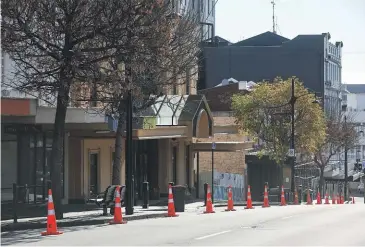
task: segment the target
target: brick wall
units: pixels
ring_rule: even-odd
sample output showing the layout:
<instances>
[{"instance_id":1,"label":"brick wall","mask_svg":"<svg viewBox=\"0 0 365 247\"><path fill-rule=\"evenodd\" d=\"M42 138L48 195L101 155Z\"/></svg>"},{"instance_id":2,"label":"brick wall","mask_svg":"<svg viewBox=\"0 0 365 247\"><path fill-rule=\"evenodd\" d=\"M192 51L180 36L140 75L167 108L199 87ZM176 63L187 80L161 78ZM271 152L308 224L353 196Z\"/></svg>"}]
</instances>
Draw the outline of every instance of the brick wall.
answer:
<instances>
[{"instance_id":1,"label":"brick wall","mask_svg":"<svg viewBox=\"0 0 365 247\"><path fill-rule=\"evenodd\" d=\"M245 156L243 151L238 152L214 152L214 169L219 172L226 173L234 173L244 175ZM216 142L228 142L247 141L247 137L237 134L216 134L213 140ZM199 152L199 169L201 172L206 171L211 171L211 152ZM214 117L214 125L230 125L234 124L234 117ZM207 138L208 139L199 139L199 141L213 141Z\"/></svg>"}]
</instances>

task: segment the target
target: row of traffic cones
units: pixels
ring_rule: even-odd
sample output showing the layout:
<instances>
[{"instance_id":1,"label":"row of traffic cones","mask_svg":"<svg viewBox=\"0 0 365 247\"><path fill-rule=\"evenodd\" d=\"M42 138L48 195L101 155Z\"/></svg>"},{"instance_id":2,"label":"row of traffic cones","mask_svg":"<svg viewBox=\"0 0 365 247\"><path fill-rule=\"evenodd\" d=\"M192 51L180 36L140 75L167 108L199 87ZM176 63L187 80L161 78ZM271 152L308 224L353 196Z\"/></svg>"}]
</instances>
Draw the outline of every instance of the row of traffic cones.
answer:
<instances>
[{"instance_id":1,"label":"row of traffic cones","mask_svg":"<svg viewBox=\"0 0 365 247\"><path fill-rule=\"evenodd\" d=\"M53 200L51 188L48 191L48 203L47 208L48 206L47 222L46 231L41 233L42 236L57 235L59 235L63 233L63 232L58 231ZM120 190L120 186L117 186L115 192L115 201L114 218L108 223L113 224L126 224L127 222L128 221L123 220L122 216L121 199Z\"/></svg>"},{"instance_id":2,"label":"row of traffic cones","mask_svg":"<svg viewBox=\"0 0 365 247\"><path fill-rule=\"evenodd\" d=\"M46 231L41 233L42 236L53 235L59 235L63 233L57 230L57 226L54 205L53 201L52 192L49 188L48 195L48 202L47 227ZM108 223L112 224L126 224L128 221L123 220L121 203L120 186L117 186L115 192L115 205L114 216L113 220ZM168 202L168 208L167 217L176 217L178 216L175 211L172 189L172 185L169 185ZM210 186L208 184L207 193L207 198L205 214L215 213L212 202ZM233 195L232 188L230 185L228 188L228 198L227 209L224 211L236 211L234 208ZM251 188L249 184L247 194L247 204L245 209L254 209L252 202L251 193ZM262 206L263 208L270 207L267 187L265 184L264 193L264 201ZM332 198L332 204L343 204L344 200L343 196L337 196L337 202L335 194ZM285 198L284 188L282 185L281 192L281 197L280 206L287 206ZM307 195L307 205L313 205L312 200L308 190ZM294 206L299 204L297 191L295 191ZM317 197L317 204L322 204L322 200L319 191ZM325 199L325 204L330 204L328 194L326 194ZM354 198L352 198L353 205L355 202Z\"/></svg>"},{"instance_id":3,"label":"row of traffic cones","mask_svg":"<svg viewBox=\"0 0 365 247\"><path fill-rule=\"evenodd\" d=\"M333 195L330 203L330 199L328 193L327 192L325 196L325 200L324 204L328 205L329 204L344 204L344 197L339 195L336 198L336 195ZM318 205L322 204L322 201L321 196L319 191L317 194L316 200L316 204ZM308 190L307 195L307 205L313 205L311 197ZM352 197L352 204L356 203L355 202L354 197Z\"/></svg>"}]
</instances>

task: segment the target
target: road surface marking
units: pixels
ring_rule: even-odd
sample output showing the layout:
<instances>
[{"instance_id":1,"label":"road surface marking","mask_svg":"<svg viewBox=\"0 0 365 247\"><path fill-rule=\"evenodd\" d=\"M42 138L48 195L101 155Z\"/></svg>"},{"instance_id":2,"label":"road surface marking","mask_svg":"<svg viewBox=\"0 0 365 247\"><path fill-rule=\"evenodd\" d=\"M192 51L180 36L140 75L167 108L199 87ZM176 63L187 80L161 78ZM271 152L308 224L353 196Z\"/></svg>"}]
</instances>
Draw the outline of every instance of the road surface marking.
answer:
<instances>
[{"instance_id":1,"label":"road surface marking","mask_svg":"<svg viewBox=\"0 0 365 247\"><path fill-rule=\"evenodd\" d=\"M208 235L197 238L194 239L196 240L201 240L212 237L216 236L230 232L232 231L230 230L226 230L228 231L224 231Z\"/></svg>"},{"instance_id":2,"label":"road surface marking","mask_svg":"<svg viewBox=\"0 0 365 247\"><path fill-rule=\"evenodd\" d=\"M284 219L289 219L296 216L293 215L292 216L288 216L281 218Z\"/></svg>"}]
</instances>

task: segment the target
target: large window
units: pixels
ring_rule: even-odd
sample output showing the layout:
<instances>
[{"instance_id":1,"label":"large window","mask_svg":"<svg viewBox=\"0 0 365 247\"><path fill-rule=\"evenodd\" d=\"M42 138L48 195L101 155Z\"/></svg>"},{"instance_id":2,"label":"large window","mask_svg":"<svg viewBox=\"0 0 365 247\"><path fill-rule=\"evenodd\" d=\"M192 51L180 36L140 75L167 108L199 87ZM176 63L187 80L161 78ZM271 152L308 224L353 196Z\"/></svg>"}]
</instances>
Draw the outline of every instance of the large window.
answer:
<instances>
[{"instance_id":1,"label":"large window","mask_svg":"<svg viewBox=\"0 0 365 247\"><path fill-rule=\"evenodd\" d=\"M11 151L7 151L3 150L2 155L2 167L5 160L7 164L11 164L15 168L10 172L13 174L12 179L7 182L7 186L13 183L16 183L21 186L28 185L29 187L29 201L41 200L47 197L47 187L50 180L50 176L52 140L52 133L45 133L38 130L33 126L25 126L22 125L14 127L8 128L5 125L5 135L9 135L8 131L17 138L11 142ZM62 152L61 171L61 175L62 197L64 197L64 155Z\"/></svg>"}]
</instances>

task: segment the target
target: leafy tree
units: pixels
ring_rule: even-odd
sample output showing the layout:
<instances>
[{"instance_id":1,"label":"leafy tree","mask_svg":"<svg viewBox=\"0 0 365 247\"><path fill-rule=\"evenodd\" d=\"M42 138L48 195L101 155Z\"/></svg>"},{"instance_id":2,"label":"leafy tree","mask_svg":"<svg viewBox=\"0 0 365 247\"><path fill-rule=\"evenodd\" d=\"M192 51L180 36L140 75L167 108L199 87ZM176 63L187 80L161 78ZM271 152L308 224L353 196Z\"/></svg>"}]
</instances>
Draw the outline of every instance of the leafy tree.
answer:
<instances>
[{"instance_id":1,"label":"leafy tree","mask_svg":"<svg viewBox=\"0 0 365 247\"><path fill-rule=\"evenodd\" d=\"M320 175L319 186L322 196L324 193L324 171L325 167L329 164L331 160L344 151L345 147L349 150L355 147L357 143L358 139L358 134L355 129L355 125L353 123L353 118L351 115L347 114L345 122L345 114L336 114L331 116L326 119L326 134L325 141L319 144L315 153L314 154L314 161L316 165L320 171Z\"/></svg>"},{"instance_id":2,"label":"leafy tree","mask_svg":"<svg viewBox=\"0 0 365 247\"><path fill-rule=\"evenodd\" d=\"M263 148L259 153L260 155L267 154L279 164L283 164L286 160L290 145L291 135L291 117L290 113L291 105L289 104L291 97L291 78L287 80L278 78L271 82L263 81L254 87L253 91L245 95L234 95L232 99L232 109L237 122L242 130L246 131L251 135L261 140L264 144ZM295 79L295 145L297 153L314 153L319 145L323 143L325 139L325 128L326 130L324 115L320 105L314 104L315 100L315 95L309 92L298 79Z\"/></svg>"}]
</instances>

